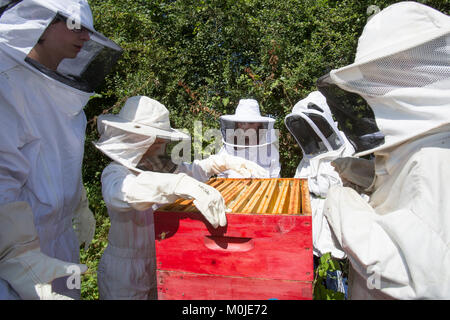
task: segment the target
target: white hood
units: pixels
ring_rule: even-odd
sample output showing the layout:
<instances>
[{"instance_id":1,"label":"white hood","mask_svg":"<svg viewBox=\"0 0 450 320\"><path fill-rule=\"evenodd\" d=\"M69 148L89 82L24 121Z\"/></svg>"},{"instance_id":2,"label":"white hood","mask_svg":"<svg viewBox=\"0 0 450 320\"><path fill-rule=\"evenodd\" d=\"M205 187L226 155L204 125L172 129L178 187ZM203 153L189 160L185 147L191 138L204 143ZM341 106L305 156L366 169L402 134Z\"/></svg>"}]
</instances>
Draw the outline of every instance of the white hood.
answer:
<instances>
[{"instance_id":1,"label":"white hood","mask_svg":"<svg viewBox=\"0 0 450 320\"><path fill-rule=\"evenodd\" d=\"M103 153L113 160L136 172L143 172L136 167L142 158L142 157L151 146L156 139L156 135L152 136L147 135L147 136L129 132L110 126L106 126L102 125L101 138L93 144Z\"/></svg>"},{"instance_id":2,"label":"white hood","mask_svg":"<svg viewBox=\"0 0 450 320\"><path fill-rule=\"evenodd\" d=\"M93 92L113 66L122 53L122 49L116 44L94 30L92 13L87 0L23 0L6 10L0 17L0 51L10 59L0 59L0 72L10 69L14 64L10 61L14 61L43 76L54 79L60 82L85 92ZM67 58L62 60L58 66L57 73L47 70L34 61L34 67L29 62L25 62L26 57L37 43L47 28L56 17L67 19L66 24L69 29L73 27L79 28L83 27L89 31L90 39L86 41L77 56L72 59Z\"/></svg>"},{"instance_id":3,"label":"white hood","mask_svg":"<svg viewBox=\"0 0 450 320\"><path fill-rule=\"evenodd\" d=\"M269 172L270 177L274 178L279 176L281 169L279 161L279 144L277 132L274 128L275 119L261 115L259 105L257 101L253 99L240 99L234 115L224 115L220 117L220 121L223 146L219 153L226 153L230 155L240 157L258 164ZM245 131L237 128L243 123L255 123L259 124L260 128L256 130L249 130ZM241 176L233 172L229 172L225 175L230 178L240 177ZM248 133L250 143L245 144L245 137Z\"/></svg>"},{"instance_id":4,"label":"white hood","mask_svg":"<svg viewBox=\"0 0 450 320\"><path fill-rule=\"evenodd\" d=\"M328 151L317 155L304 154L302 159L297 168L295 178L308 178L310 191L319 196L326 196L329 186L340 182L339 176L329 162L339 157L349 156L354 153L354 149L343 132L338 130L337 124L333 119L332 115L325 98L320 92L314 91L305 98L296 103L291 113L286 116L285 122L289 130L293 129L288 127L286 120L295 115L299 115L306 119L309 114L319 115L328 122L329 126L335 133L336 137L340 140L338 148L334 150L328 145ZM315 104L314 108L320 107L321 111L316 109L311 109L311 103ZM319 132L315 132L319 135L324 136ZM326 137L321 138L326 142ZM299 144L302 149L304 148Z\"/></svg>"},{"instance_id":5,"label":"white hood","mask_svg":"<svg viewBox=\"0 0 450 320\"><path fill-rule=\"evenodd\" d=\"M127 99L119 114L108 114L100 115L97 120L97 128L101 138L94 144L99 150L115 161L136 172L143 172L137 166L146 152L153 144L157 138L161 138L172 141L173 145L181 142L190 143L190 136L187 135L175 129L171 128L170 123L169 111L163 104L151 98L144 96L134 96ZM178 165L180 161L176 161Z\"/></svg>"},{"instance_id":6,"label":"white hood","mask_svg":"<svg viewBox=\"0 0 450 320\"><path fill-rule=\"evenodd\" d=\"M5 12L0 18L0 50L6 53L18 62L23 63L26 57L37 42L45 30L53 20L58 12L75 19L79 19L80 23L87 28L94 31L92 14L87 0L24 0Z\"/></svg>"},{"instance_id":7,"label":"white hood","mask_svg":"<svg viewBox=\"0 0 450 320\"><path fill-rule=\"evenodd\" d=\"M419 137L436 128L444 126L450 122L450 17L430 7L414 2L402 2L393 5L380 12L368 22L359 40L355 62L351 65L331 72L330 77L335 84L346 91L355 93L364 98L373 110L376 123L384 137L384 143L362 152L357 153L356 156L364 155L391 147Z\"/></svg>"}]
</instances>

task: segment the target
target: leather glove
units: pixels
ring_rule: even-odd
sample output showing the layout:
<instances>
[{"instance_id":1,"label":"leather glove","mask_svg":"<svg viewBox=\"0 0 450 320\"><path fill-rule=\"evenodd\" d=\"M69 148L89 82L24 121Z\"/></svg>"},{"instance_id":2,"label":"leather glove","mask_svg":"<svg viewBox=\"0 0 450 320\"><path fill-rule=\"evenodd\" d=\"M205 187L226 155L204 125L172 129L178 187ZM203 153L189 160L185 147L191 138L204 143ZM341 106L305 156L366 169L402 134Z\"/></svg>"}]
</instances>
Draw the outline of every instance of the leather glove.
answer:
<instances>
[{"instance_id":1,"label":"leather glove","mask_svg":"<svg viewBox=\"0 0 450 320\"><path fill-rule=\"evenodd\" d=\"M219 191L212 187L184 174L178 174L183 176L174 189L174 194L183 198L194 199L194 204L213 227L224 226L227 224L225 211L226 209L225 202Z\"/></svg>"},{"instance_id":2,"label":"leather glove","mask_svg":"<svg viewBox=\"0 0 450 320\"><path fill-rule=\"evenodd\" d=\"M86 272L87 268L85 265L66 262L47 256L40 251L39 242L33 220L33 214L29 205L25 202L15 202L0 206L0 277L9 283L12 287L22 299L72 299L58 294L51 291L51 282L55 279L61 277L69 276L73 274L70 270L75 266L82 273Z\"/></svg>"},{"instance_id":3,"label":"leather glove","mask_svg":"<svg viewBox=\"0 0 450 320\"><path fill-rule=\"evenodd\" d=\"M73 223L74 229L78 239L80 245L84 244L84 250L87 250L94 237L96 225L96 221L92 212L89 208L89 205L85 188L82 186L81 198L78 206L74 213Z\"/></svg>"},{"instance_id":4,"label":"leather glove","mask_svg":"<svg viewBox=\"0 0 450 320\"><path fill-rule=\"evenodd\" d=\"M229 154L224 153L210 156L206 159L199 161L199 165L205 170L208 175L219 174L223 172L228 170L232 170L238 173L245 178L269 178L269 172L257 164L251 161L242 158L229 155Z\"/></svg>"},{"instance_id":5,"label":"leather glove","mask_svg":"<svg viewBox=\"0 0 450 320\"><path fill-rule=\"evenodd\" d=\"M347 157L342 158L338 158L332 161L331 164L339 174L344 186L354 188L357 192L362 193L371 186L375 176L375 172L374 161L361 158Z\"/></svg>"}]
</instances>

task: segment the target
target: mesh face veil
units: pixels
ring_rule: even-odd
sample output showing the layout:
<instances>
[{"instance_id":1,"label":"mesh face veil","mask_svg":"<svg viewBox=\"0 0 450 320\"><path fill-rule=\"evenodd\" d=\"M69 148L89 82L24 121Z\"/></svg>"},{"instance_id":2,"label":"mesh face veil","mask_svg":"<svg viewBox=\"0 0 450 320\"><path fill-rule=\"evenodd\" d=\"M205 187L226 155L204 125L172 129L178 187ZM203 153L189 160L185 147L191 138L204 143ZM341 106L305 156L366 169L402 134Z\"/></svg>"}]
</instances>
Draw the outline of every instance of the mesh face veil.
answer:
<instances>
[{"instance_id":1,"label":"mesh face veil","mask_svg":"<svg viewBox=\"0 0 450 320\"><path fill-rule=\"evenodd\" d=\"M332 82L329 73L319 79L317 85L319 91L326 97L327 103L338 122L341 130L345 133L347 137L357 152L359 152L371 149L384 143L384 137L381 133L376 123L373 111L364 98L357 94L343 90Z\"/></svg>"},{"instance_id":2,"label":"mesh face veil","mask_svg":"<svg viewBox=\"0 0 450 320\"><path fill-rule=\"evenodd\" d=\"M58 81L84 92L92 92L98 87L122 54L122 49L115 43L94 30L91 11L86 1L52 0L31 0L29 1L13 1L5 5L0 4L0 49L13 59ZM28 56L32 49L38 44L43 44L46 40L42 38L47 29L57 22L63 23L69 31L74 32L68 41L74 41L69 43L62 43L58 41L58 50L70 51L70 54L63 54L63 58L57 67L56 71L50 69ZM76 39L73 35L83 33L83 41ZM89 34L89 39L86 38L85 33Z\"/></svg>"},{"instance_id":3,"label":"mesh face veil","mask_svg":"<svg viewBox=\"0 0 450 320\"><path fill-rule=\"evenodd\" d=\"M101 128L101 137L94 145L102 152L110 158L132 170L140 172L145 171L149 171L165 173L173 173L182 161L182 155L178 154L172 154L172 149L185 140L174 140L153 136L148 136L132 133L121 129L106 125Z\"/></svg>"},{"instance_id":4,"label":"mesh face veil","mask_svg":"<svg viewBox=\"0 0 450 320\"><path fill-rule=\"evenodd\" d=\"M353 143L356 149L356 156L362 156L396 146L445 127L450 121L450 17L430 7L414 2L401 2L387 8L374 16L367 24L358 42L358 47L354 64L332 71L327 75L319 79L317 85L338 121L341 129Z\"/></svg>"},{"instance_id":5,"label":"mesh face veil","mask_svg":"<svg viewBox=\"0 0 450 320\"><path fill-rule=\"evenodd\" d=\"M285 124L287 128L296 140L302 151L304 156L313 157L327 152L339 150L345 143L333 119L325 98L320 92L314 91L305 98L296 103L291 113L285 117Z\"/></svg>"},{"instance_id":6,"label":"mesh face veil","mask_svg":"<svg viewBox=\"0 0 450 320\"><path fill-rule=\"evenodd\" d=\"M338 149L344 144L339 134L336 129L319 111L311 110L288 115L285 120L285 125L296 140L305 155L313 156Z\"/></svg>"},{"instance_id":7,"label":"mesh face veil","mask_svg":"<svg viewBox=\"0 0 450 320\"><path fill-rule=\"evenodd\" d=\"M266 169L270 168L273 161L278 159L278 154L276 148L277 139L275 131L273 128L273 122L266 121L252 122L229 120L221 118L220 121L221 127L222 139L226 152L231 155L240 157L254 162Z\"/></svg>"},{"instance_id":8,"label":"mesh face veil","mask_svg":"<svg viewBox=\"0 0 450 320\"><path fill-rule=\"evenodd\" d=\"M142 157L140 161L137 166L138 169L145 171L150 171L164 173L171 173L175 172L178 166L181 162L181 158L177 155L171 154L174 147L180 143L180 140L176 141L169 140L164 138L159 138L157 137L155 141L152 145Z\"/></svg>"},{"instance_id":9,"label":"mesh face veil","mask_svg":"<svg viewBox=\"0 0 450 320\"><path fill-rule=\"evenodd\" d=\"M385 136L389 136L392 141L404 139L408 136L407 132L400 133L401 129L398 125L386 120L390 117L395 117L399 120L420 121L416 128L434 124L430 121L424 122L430 116L439 122L436 108L431 105L427 106L423 104L427 97L435 101L441 94L441 86L448 82L450 75L450 39L448 34L414 48L355 67L350 78L348 69L337 73L340 80L345 78L346 82L339 82L339 86L329 75L320 78L317 85L320 91L326 96L328 104L338 120L342 129L353 143L358 152L362 152L382 146L386 143ZM409 135L415 131L411 125ZM443 110L442 117L443 116L449 111ZM351 89L353 93L342 88ZM409 97L404 95L409 93Z\"/></svg>"},{"instance_id":10,"label":"mesh face veil","mask_svg":"<svg viewBox=\"0 0 450 320\"><path fill-rule=\"evenodd\" d=\"M96 142L94 144L99 150L113 160L125 166L130 169L135 169L148 149L154 142L157 138L154 136L146 136L130 133L120 129L110 126L101 126L101 130L98 131L101 133L100 139Z\"/></svg>"},{"instance_id":11,"label":"mesh face veil","mask_svg":"<svg viewBox=\"0 0 450 320\"><path fill-rule=\"evenodd\" d=\"M74 32L78 32L84 29L88 31L90 39L85 43L75 58L71 59L67 58L62 60L58 67L57 72L51 72L41 65L28 57L24 60L42 72L66 84L83 91L88 92L93 92L102 82L104 78L111 70L118 60L122 53L122 49L113 42L97 32L94 32L79 24L62 13L58 13L53 21L63 21Z\"/></svg>"},{"instance_id":12,"label":"mesh face veil","mask_svg":"<svg viewBox=\"0 0 450 320\"><path fill-rule=\"evenodd\" d=\"M220 118L221 131L224 144L238 148L241 147L258 147L270 144L270 135L269 122L254 122L234 121Z\"/></svg>"}]
</instances>

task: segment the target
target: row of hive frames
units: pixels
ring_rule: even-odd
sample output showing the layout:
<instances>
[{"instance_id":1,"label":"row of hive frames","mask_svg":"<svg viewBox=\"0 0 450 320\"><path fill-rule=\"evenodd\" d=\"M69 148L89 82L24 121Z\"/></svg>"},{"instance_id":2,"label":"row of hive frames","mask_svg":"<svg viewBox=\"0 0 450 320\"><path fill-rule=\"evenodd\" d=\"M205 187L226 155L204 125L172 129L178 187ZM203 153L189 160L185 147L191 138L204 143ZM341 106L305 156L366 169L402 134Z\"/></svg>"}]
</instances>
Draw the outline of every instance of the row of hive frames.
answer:
<instances>
[{"instance_id":1,"label":"row of hive frames","mask_svg":"<svg viewBox=\"0 0 450 320\"><path fill-rule=\"evenodd\" d=\"M307 180L301 179L286 179L282 178L262 179L239 179L213 178L206 183L210 185L218 190L223 196L229 213L277 214L311 215ZM158 211L187 212L198 212L192 200L180 199L175 202L158 209Z\"/></svg>"}]
</instances>

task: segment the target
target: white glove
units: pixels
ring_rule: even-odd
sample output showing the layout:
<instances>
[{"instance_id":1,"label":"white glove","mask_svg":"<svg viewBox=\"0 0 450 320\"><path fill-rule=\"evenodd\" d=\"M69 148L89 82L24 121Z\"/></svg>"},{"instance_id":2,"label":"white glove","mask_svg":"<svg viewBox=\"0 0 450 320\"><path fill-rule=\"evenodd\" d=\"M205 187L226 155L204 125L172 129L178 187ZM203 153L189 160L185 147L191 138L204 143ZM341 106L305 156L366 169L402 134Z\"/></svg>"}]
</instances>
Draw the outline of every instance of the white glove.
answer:
<instances>
[{"instance_id":1,"label":"white glove","mask_svg":"<svg viewBox=\"0 0 450 320\"><path fill-rule=\"evenodd\" d=\"M25 202L15 202L0 206L0 277L9 283L12 287L22 299L70 299L70 298L51 292L51 283L54 279L72 275L72 271L75 267L81 273L85 273L87 269L86 265L65 262L48 256L41 252L39 246L39 242L33 220L33 214L29 205Z\"/></svg>"},{"instance_id":2,"label":"white glove","mask_svg":"<svg viewBox=\"0 0 450 320\"><path fill-rule=\"evenodd\" d=\"M361 158L347 157L339 158L332 161L331 164L339 175L342 181L344 186L354 188L358 193L362 193L370 187L374 179L375 174L374 161Z\"/></svg>"},{"instance_id":3,"label":"white glove","mask_svg":"<svg viewBox=\"0 0 450 320\"><path fill-rule=\"evenodd\" d=\"M80 274L86 272L87 268L85 265L65 262L48 256L44 254L38 249L29 250L15 257L0 263L0 277L8 282L23 300L33 300L37 299L44 300L71 300L73 299L56 293L51 291L51 283L54 279L67 276L74 274L69 270L73 270L75 266L80 272Z\"/></svg>"},{"instance_id":4,"label":"white glove","mask_svg":"<svg viewBox=\"0 0 450 320\"><path fill-rule=\"evenodd\" d=\"M84 243L84 250L87 250L94 237L96 225L96 221L92 212L89 208L89 204L84 186L82 186L82 192L80 201L78 206L74 213L73 223L74 229L78 239L80 245Z\"/></svg>"},{"instance_id":5,"label":"white glove","mask_svg":"<svg viewBox=\"0 0 450 320\"><path fill-rule=\"evenodd\" d=\"M219 191L212 187L184 174L178 174L183 176L174 189L174 194L183 198L192 198L194 199L193 203L210 223L215 229L219 226L225 226L227 223L225 211L226 209L225 202Z\"/></svg>"},{"instance_id":6,"label":"white glove","mask_svg":"<svg viewBox=\"0 0 450 320\"><path fill-rule=\"evenodd\" d=\"M224 153L210 156L206 159L199 161L199 164L209 175L218 174L228 170L232 170L238 173L245 178L269 178L269 172L257 164L251 161L242 158L229 155L229 154Z\"/></svg>"},{"instance_id":7,"label":"white glove","mask_svg":"<svg viewBox=\"0 0 450 320\"><path fill-rule=\"evenodd\" d=\"M121 184L113 184L120 185L120 193L124 193L124 201L136 210L141 211L149 209L156 203L161 204L172 203L181 197L183 198L194 199L193 203L211 224L215 228L226 225L225 206L225 202L219 191L183 173L174 174L145 171L136 176L132 174L126 176ZM109 184L104 180L105 185Z\"/></svg>"}]
</instances>

